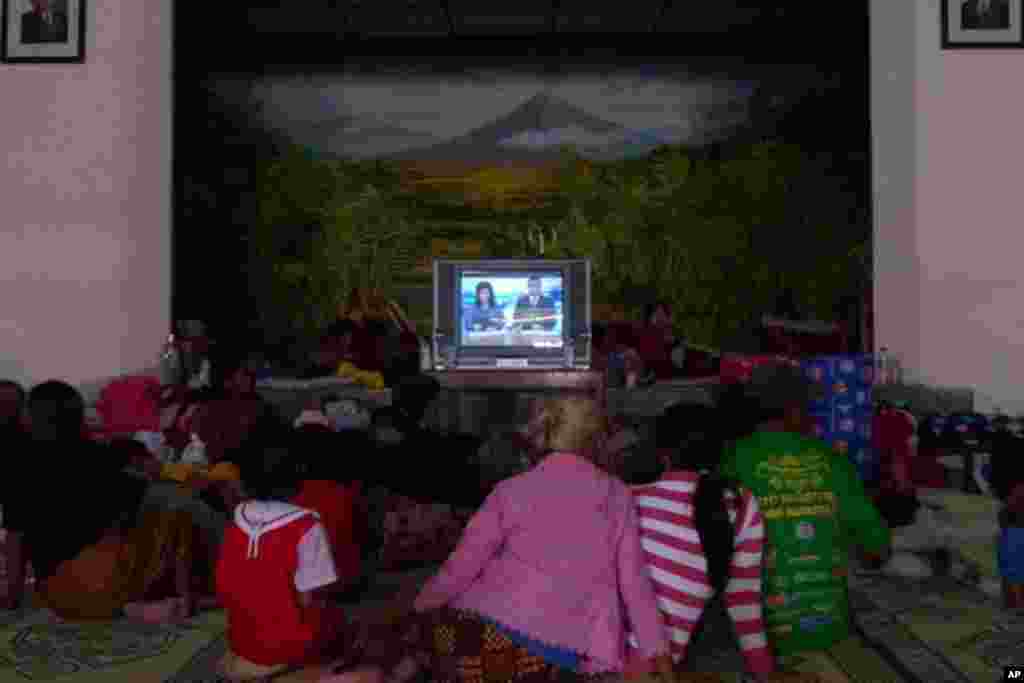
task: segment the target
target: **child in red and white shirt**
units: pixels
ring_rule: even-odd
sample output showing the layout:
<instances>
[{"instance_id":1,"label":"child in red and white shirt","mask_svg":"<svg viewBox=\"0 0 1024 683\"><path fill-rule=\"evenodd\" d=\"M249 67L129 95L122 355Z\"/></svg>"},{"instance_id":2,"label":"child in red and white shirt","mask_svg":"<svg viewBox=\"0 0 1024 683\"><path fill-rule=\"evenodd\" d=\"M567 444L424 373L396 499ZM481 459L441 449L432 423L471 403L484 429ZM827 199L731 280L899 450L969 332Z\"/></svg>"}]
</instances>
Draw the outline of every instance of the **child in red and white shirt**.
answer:
<instances>
[{"instance_id":1,"label":"child in red and white shirt","mask_svg":"<svg viewBox=\"0 0 1024 683\"><path fill-rule=\"evenodd\" d=\"M327 534L316 512L296 506L290 502L298 494L304 475L302 460L295 455L291 430L262 428L255 431L248 442L241 469L247 499L234 510L233 523L226 532L216 570L216 591L227 612L230 650L220 667L228 679L262 678L292 669L323 665L329 655L342 656L347 628L343 611L326 603L326 592L339 579Z\"/></svg>"},{"instance_id":2,"label":"child in red and white shirt","mask_svg":"<svg viewBox=\"0 0 1024 683\"><path fill-rule=\"evenodd\" d=\"M710 597L721 593L749 673L760 681L775 671L774 659L768 647L762 613L762 580L764 524L756 498L749 492L719 478L713 473L725 446L716 426L722 420L713 408L696 405L673 409L658 426L659 449L656 456L664 473L652 483L633 486L642 546L659 606L665 619L673 658L677 664L684 660L688 645L699 624ZM632 657L626 674L647 672L645 663Z\"/></svg>"},{"instance_id":3,"label":"child in red and white shirt","mask_svg":"<svg viewBox=\"0 0 1024 683\"><path fill-rule=\"evenodd\" d=\"M307 425L297 430L296 436L301 453L296 453L306 466L299 495L292 500L292 504L317 513L327 535L338 578L331 591L339 594L356 586L363 576L361 538L363 530L365 505L362 499L362 484L356 478L356 462L370 454L355 449L366 443L348 433L335 433L331 429L315 425Z\"/></svg>"}]
</instances>

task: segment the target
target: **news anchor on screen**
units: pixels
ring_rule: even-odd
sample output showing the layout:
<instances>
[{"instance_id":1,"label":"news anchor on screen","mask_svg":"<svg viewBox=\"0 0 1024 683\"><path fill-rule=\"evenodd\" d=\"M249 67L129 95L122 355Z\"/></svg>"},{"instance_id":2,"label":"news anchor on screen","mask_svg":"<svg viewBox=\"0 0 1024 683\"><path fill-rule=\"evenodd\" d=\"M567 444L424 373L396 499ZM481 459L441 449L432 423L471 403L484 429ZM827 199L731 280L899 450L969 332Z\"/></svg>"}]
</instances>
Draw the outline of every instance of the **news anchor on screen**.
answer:
<instances>
[{"instance_id":1,"label":"news anchor on screen","mask_svg":"<svg viewBox=\"0 0 1024 683\"><path fill-rule=\"evenodd\" d=\"M499 331L504 329L505 325L504 311L497 303L492 285L485 280L476 285L474 304L467 309L465 316L465 326L468 331Z\"/></svg>"},{"instance_id":2,"label":"news anchor on screen","mask_svg":"<svg viewBox=\"0 0 1024 683\"><path fill-rule=\"evenodd\" d=\"M543 295L541 278L537 276L531 276L528 281L527 288L527 294L520 296L517 301L514 313L514 321L524 330L542 329L546 331L551 331L555 329L557 322L557 314L554 302L551 298Z\"/></svg>"}]
</instances>

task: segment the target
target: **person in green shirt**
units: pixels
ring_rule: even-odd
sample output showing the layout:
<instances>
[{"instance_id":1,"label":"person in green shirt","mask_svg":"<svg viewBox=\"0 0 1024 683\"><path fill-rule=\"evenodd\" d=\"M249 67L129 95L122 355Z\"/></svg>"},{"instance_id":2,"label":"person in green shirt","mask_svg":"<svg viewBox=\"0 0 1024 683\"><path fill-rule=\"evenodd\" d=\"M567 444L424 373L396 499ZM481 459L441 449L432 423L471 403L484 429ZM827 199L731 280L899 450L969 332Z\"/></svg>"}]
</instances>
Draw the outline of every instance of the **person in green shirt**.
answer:
<instances>
[{"instance_id":1,"label":"person in green shirt","mask_svg":"<svg viewBox=\"0 0 1024 683\"><path fill-rule=\"evenodd\" d=\"M845 456L835 454L826 442L804 435L808 405L815 389L797 366L781 364L756 367L748 387L751 399L759 405L760 420L755 433L735 442L722 459L722 475L738 481L758 498L766 526L766 539L764 572L765 617L771 643L778 657L800 651L826 649L849 636L847 585L850 546L858 545L876 558L888 553L891 533L867 495L855 469Z\"/></svg>"}]
</instances>

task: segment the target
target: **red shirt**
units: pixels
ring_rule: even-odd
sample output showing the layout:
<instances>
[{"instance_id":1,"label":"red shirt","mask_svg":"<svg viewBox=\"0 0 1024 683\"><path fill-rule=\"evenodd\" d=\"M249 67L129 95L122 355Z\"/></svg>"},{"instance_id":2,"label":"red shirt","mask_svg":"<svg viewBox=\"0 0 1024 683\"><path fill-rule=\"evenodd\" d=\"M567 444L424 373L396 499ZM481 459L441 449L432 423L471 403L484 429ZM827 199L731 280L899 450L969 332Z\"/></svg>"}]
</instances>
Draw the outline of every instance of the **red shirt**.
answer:
<instances>
[{"instance_id":1,"label":"red shirt","mask_svg":"<svg viewBox=\"0 0 1024 683\"><path fill-rule=\"evenodd\" d=\"M306 660L320 641L320 626L300 607L294 579L299 567L298 547L303 537L318 522L313 515L307 512L289 515L280 527L271 522L259 537L256 557L252 556L251 536L236 524L227 528L216 570L216 588L228 614L228 637L233 653L256 664L267 666L300 663Z\"/></svg>"},{"instance_id":2,"label":"red shirt","mask_svg":"<svg viewBox=\"0 0 1024 683\"><path fill-rule=\"evenodd\" d=\"M298 497L293 502L296 506L317 512L329 539L340 584L346 585L358 579L362 573L360 547L358 542L356 526L356 512L361 491L358 483L345 486L333 481L321 480L306 480Z\"/></svg>"}]
</instances>

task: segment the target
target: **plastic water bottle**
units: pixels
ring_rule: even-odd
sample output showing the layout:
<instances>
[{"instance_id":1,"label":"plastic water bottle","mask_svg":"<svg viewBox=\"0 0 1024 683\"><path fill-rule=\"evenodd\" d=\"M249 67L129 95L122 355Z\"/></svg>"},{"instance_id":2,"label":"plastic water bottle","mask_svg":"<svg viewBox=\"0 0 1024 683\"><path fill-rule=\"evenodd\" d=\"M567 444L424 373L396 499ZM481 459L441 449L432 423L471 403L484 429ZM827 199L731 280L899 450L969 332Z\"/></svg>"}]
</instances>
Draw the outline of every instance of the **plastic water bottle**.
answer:
<instances>
[{"instance_id":1,"label":"plastic water bottle","mask_svg":"<svg viewBox=\"0 0 1024 683\"><path fill-rule=\"evenodd\" d=\"M181 378L182 364L180 352L177 346L175 335L170 332L164 344L159 363L161 384L165 386L178 384Z\"/></svg>"},{"instance_id":2,"label":"plastic water bottle","mask_svg":"<svg viewBox=\"0 0 1024 683\"><path fill-rule=\"evenodd\" d=\"M888 348L883 346L880 349L876 357L876 380L878 384L888 384L892 382L891 371L891 363L890 354Z\"/></svg>"},{"instance_id":3,"label":"plastic water bottle","mask_svg":"<svg viewBox=\"0 0 1024 683\"><path fill-rule=\"evenodd\" d=\"M196 433L192 433L188 444L181 455L180 462L186 464L205 466L209 464L206 454L206 446Z\"/></svg>"},{"instance_id":4,"label":"plastic water bottle","mask_svg":"<svg viewBox=\"0 0 1024 683\"><path fill-rule=\"evenodd\" d=\"M420 364L420 368L422 372L429 372L434 371L430 344L425 338L421 337L419 338Z\"/></svg>"}]
</instances>

